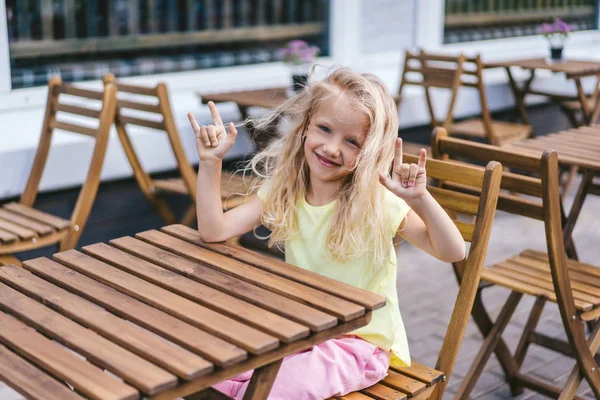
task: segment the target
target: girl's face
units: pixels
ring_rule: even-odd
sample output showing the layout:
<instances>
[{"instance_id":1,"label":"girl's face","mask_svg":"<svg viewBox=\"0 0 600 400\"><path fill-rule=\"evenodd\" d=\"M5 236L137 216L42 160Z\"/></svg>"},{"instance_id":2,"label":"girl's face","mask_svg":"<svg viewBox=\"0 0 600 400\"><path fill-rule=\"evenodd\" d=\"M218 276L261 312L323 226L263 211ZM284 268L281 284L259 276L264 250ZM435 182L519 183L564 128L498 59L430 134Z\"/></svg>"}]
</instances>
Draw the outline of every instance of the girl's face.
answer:
<instances>
[{"instance_id":1,"label":"girl's face","mask_svg":"<svg viewBox=\"0 0 600 400\"><path fill-rule=\"evenodd\" d=\"M322 183L339 181L351 173L355 169L357 159L365 139L368 117L358 109L346 95L342 94L322 103L318 109L313 114L308 125L304 147L304 152L310 171L311 183Z\"/></svg>"}]
</instances>

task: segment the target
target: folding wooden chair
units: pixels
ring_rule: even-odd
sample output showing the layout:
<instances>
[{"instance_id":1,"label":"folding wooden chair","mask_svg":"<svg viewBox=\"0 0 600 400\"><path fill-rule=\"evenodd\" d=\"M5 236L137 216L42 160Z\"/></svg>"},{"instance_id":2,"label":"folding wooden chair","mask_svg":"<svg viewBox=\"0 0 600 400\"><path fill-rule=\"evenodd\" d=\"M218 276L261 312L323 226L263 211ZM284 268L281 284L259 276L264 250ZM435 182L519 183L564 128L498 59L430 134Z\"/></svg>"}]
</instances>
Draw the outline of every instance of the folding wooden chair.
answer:
<instances>
[{"instance_id":1,"label":"folding wooden chair","mask_svg":"<svg viewBox=\"0 0 600 400\"><path fill-rule=\"evenodd\" d=\"M548 254L530 249L484 269L482 279L487 285L482 285L477 294L473 311L473 318L485 338L484 342L457 393L455 398L467 398L491 355L494 351L503 368L514 395L520 394L524 386L554 398L573 399L583 377L588 381L596 397L600 399L600 370L594 358L600 342L600 269L566 257L570 247L563 242L562 220L564 216L559 195L558 160L556 152L548 150L538 157L511 149L497 147L449 137L440 132L433 139L433 153L436 158L460 157L482 162L497 160L504 166L523 173L504 171L501 186L511 193L500 192L497 209L544 222ZM519 372L531 342L576 358L576 364L564 389ZM535 302L514 355L509 350L501 336L518 304L524 294L536 296ZM546 301L557 303L568 340L565 342L535 330ZM491 320L482 300L481 291L490 284L500 285L512 290L495 322ZM477 189L464 186L460 189L467 193L478 193ZM585 329L587 322L591 332L586 338ZM528 196L518 196L512 193L518 193Z\"/></svg>"},{"instance_id":2,"label":"folding wooden chair","mask_svg":"<svg viewBox=\"0 0 600 400\"><path fill-rule=\"evenodd\" d=\"M71 249L76 245L85 225L93 204L99 185L100 177L111 126L114 119L116 103L116 87L112 84L105 85L104 92L93 91L66 84L58 77L52 77L49 82L45 116L39 143L27 183L19 202L12 202L0 206L0 265L13 264L20 265L19 260L11 254L56 244L60 251ZM70 221L33 208L42 175L50 148L51 140L55 130L85 135L95 142L87 177L81 189Z\"/></svg>"},{"instance_id":3,"label":"folding wooden chair","mask_svg":"<svg viewBox=\"0 0 600 400\"><path fill-rule=\"evenodd\" d=\"M460 265L461 283L452 314L436 365L433 369L414 362L408 367L397 369L391 368L387 377L380 382L364 390L340 397L347 400L398 399L441 399L448 382L446 378L451 375L468 322L469 316L478 287L489 240L493 218L495 212L501 175L501 164L491 161L485 168L459 164L437 160L427 160L427 173L431 178L478 187L480 192L476 195L468 195L451 190L434 187L429 187L430 192L452 216L457 212L474 216L475 222L469 223L454 220L465 241L471 243L467 259ZM418 162L418 156L404 155L406 162Z\"/></svg>"},{"instance_id":4,"label":"folding wooden chair","mask_svg":"<svg viewBox=\"0 0 600 400\"><path fill-rule=\"evenodd\" d=\"M493 120L490 115L483 79L483 64L479 55L473 58L468 58L464 55L456 56L429 54L421 50L419 53L406 52L403 72L399 89L399 96L407 85L419 86L424 88L427 106L433 127L440 126L446 129L450 135L464 136L470 138L480 139L492 144L499 145L512 141L519 140L529 137L532 132L531 126L515 123ZM481 110L481 117L455 122L453 114L460 87L474 88L478 91ZM441 123L436 117L430 89L432 88L444 89L450 91L450 102L444 119Z\"/></svg>"},{"instance_id":5,"label":"folding wooden chair","mask_svg":"<svg viewBox=\"0 0 600 400\"><path fill-rule=\"evenodd\" d=\"M559 102L561 110L568 118L573 127L576 128L580 126L589 125L586 121L586 116L582 111L582 101L570 100L572 101L563 101ZM597 81L595 88L591 94L588 97L584 98L585 108L591 112L590 123L593 124L600 118L600 76L596 76Z\"/></svg>"},{"instance_id":6,"label":"folding wooden chair","mask_svg":"<svg viewBox=\"0 0 600 400\"><path fill-rule=\"evenodd\" d=\"M160 82L154 87L138 86L116 82L113 74L107 74L104 78L104 82L115 82L117 89L117 109L115 119L115 124L120 141L133 170L135 178L140 188L155 209L167 224L176 223L177 219L162 196L167 193L172 193L191 197L192 203L182 218L181 223L188 225L192 224L196 218L195 204L196 194L196 173L187 158L180 139L177 127L174 121L166 85ZM127 126L134 126L166 132L176 161L180 177L167 179L152 179L149 174L145 171L132 143ZM227 173L222 173L221 196L224 208L229 209L243 203L248 189L248 184L240 175ZM128 94L127 99L123 98L122 93Z\"/></svg>"}]
</instances>

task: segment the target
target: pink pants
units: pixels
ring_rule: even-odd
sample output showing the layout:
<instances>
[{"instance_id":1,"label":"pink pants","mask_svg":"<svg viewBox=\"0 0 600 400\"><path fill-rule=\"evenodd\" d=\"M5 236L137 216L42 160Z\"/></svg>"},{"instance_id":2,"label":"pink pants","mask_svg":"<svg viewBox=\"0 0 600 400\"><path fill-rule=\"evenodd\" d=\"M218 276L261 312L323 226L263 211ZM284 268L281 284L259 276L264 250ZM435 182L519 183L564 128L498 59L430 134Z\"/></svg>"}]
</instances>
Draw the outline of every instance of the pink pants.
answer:
<instances>
[{"instance_id":1,"label":"pink pants","mask_svg":"<svg viewBox=\"0 0 600 400\"><path fill-rule=\"evenodd\" d=\"M390 361L389 353L355 336L343 336L317 345L305 351L284 358L269 396L269 400L320 400L327 399L333 396L339 396L371 386L386 376ZM253 371L249 371L233 378L219 383L214 388L236 399L242 399L247 388Z\"/></svg>"}]
</instances>

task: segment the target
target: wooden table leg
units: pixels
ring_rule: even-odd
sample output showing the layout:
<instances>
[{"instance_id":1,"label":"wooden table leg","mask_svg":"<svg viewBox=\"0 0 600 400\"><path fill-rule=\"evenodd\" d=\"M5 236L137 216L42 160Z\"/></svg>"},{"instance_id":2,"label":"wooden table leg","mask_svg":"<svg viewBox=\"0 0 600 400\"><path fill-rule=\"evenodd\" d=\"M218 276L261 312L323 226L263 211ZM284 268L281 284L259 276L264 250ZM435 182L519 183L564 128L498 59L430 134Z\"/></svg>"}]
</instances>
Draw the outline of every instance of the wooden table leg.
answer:
<instances>
[{"instance_id":1,"label":"wooden table leg","mask_svg":"<svg viewBox=\"0 0 600 400\"><path fill-rule=\"evenodd\" d=\"M592 121L591 122L593 111L588 105L588 99L581 83L581 79L577 77L578 78L573 78L577 89L579 101L581 106L581 110L583 114L584 125L591 125Z\"/></svg>"},{"instance_id":2,"label":"wooden table leg","mask_svg":"<svg viewBox=\"0 0 600 400\"><path fill-rule=\"evenodd\" d=\"M523 123L527 125L531 125L531 124L528 118L524 103L524 99L528 92L535 75L535 70L532 70L530 76L521 89L520 89L511 73L510 67L506 67L507 74L509 79L509 82L515 98L515 104L520 114ZM532 137L536 136L532 132Z\"/></svg>"},{"instance_id":3,"label":"wooden table leg","mask_svg":"<svg viewBox=\"0 0 600 400\"><path fill-rule=\"evenodd\" d=\"M266 400L274 383L276 377L282 362L282 360L280 359L272 363L264 366L255 370L250 381L248 388L243 398L245 400Z\"/></svg>"},{"instance_id":4,"label":"wooden table leg","mask_svg":"<svg viewBox=\"0 0 600 400\"><path fill-rule=\"evenodd\" d=\"M589 190L589 188L593 183L594 174L593 171L585 170L582 177L582 182L581 182L566 220L563 229L563 240L566 246L572 241L571 236L578 218L586 196Z\"/></svg>"}]
</instances>

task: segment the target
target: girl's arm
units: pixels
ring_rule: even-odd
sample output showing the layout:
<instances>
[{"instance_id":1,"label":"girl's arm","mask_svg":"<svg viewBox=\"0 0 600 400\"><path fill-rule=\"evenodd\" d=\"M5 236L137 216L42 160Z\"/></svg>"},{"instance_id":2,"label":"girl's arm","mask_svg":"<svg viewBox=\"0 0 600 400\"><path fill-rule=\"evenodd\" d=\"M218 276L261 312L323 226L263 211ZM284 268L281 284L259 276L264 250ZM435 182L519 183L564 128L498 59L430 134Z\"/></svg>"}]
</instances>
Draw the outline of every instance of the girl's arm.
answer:
<instances>
[{"instance_id":1,"label":"girl's arm","mask_svg":"<svg viewBox=\"0 0 600 400\"><path fill-rule=\"evenodd\" d=\"M246 203L227 212L223 213L220 193L221 179L222 159L233 144L238 133L232 122L228 126L229 135L226 131L217 109L213 102L208 102L215 125L200 126L189 112L188 117L196 135L196 144L199 157L199 162L197 182L196 210L197 214L198 230L202 239L208 242L223 241L245 233L260 225L262 209L262 202L256 195L250 196Z\"/></svg>"},{"instance_id":2,"label":"girl's arm","mask_svg":"<svg viewBox=\"0 0 600 400\"><path fill-rule=\"evenodd\" d=\"M457 227L445 211L426 189L427 180L425 167L427 155L425 149L421 150L418 164L407 164L402 162L402 139L398 138L396 142L394 165L391 179L380 173L380 181L386 188L404 200L411 208L399 230L399 235L417 247L427 252L440 260L448 262L455 262L464 259L466 253L464 241Z\"/></svg>"}]
</instances>

